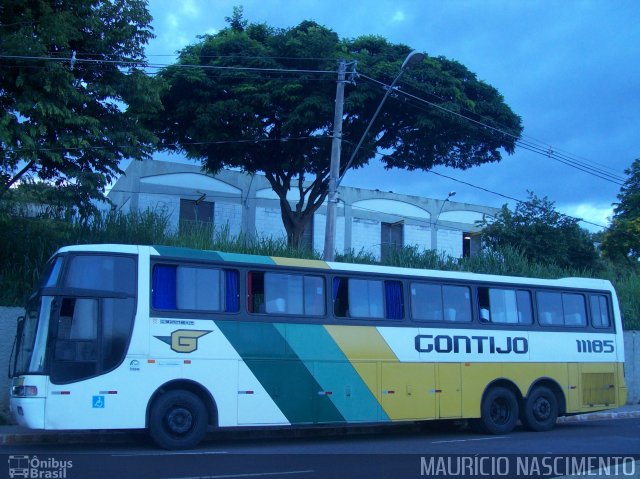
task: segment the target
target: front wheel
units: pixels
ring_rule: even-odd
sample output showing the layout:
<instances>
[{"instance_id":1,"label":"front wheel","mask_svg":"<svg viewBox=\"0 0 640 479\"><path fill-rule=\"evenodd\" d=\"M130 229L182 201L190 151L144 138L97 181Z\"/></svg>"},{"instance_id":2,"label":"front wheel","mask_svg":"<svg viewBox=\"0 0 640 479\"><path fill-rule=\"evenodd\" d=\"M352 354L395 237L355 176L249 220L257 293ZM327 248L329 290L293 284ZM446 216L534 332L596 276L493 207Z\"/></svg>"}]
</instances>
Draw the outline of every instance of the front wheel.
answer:
<instances>
[{"instance_id":1,"label":"front wheel","mask_svg":"<svg viewBox=\"0 0 640 479\"><path fill-rule=\"evenodd\" d=\"M548 388L542 386L534 389L525 400L521 419L525 427L530 430L539 432L549 430L553 428L556 422L558 415L558 400L554 393Z\"/></svg>"},{"instance_id":2,"label":"front wheel","mask_svg":"<svg viewBox=\"0 0 640 479\"><path fill-rule=\"evenodd\" d=\"M207 431L208 421L208 414L205 406L199 397L188 391L177 390L166 392L156 399L152 405L149 424L149 433L154 442L162 448L172 450L193 448L201 441Z\"/></svg>"},{"instance_id":3,"label":"front wheel","mask_svg":"<svg viewBox=\"0 0 640 479\"><path fill-rule=\"evenodd\" d=\"M487 433L496 435L507 434L513 430L518 420L518 403L515 396L511 390L503 387L494 387L489 390L483 398L481 406L481 416L479 422L481 430Z\"/></svg>"}]
</instances>

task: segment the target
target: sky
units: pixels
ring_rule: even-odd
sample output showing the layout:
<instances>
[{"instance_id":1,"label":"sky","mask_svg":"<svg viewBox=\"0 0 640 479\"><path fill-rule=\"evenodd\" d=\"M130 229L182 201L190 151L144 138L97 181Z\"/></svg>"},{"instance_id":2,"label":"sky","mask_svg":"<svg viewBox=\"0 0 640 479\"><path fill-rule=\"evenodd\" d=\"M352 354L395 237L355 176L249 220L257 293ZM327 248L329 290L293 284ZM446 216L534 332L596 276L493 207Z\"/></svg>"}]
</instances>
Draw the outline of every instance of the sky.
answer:
<instances>
[{"instance_id":1,"label":"sky","mask_svg":"<svg viewBox=\"0 0 640 479\"><path fill-rule=\"evenodd\" d=\"M636 0L437 0L322 0L149 0L155 36L146 49L151 63L171 63L179 49L197 41L198 34L215 33L226 26L224 18L231 15L234 6L243 6L245 20L277 27L292 27L304 20L313 20L348 38L371 34L383 36L393 43L402 43L431 56L442 56L458 61L499 91L513 111L521 117L524 127L523 138L555 153L550 157L518 148L512 156L504 154L501 162L481 166L464 171L440 167L433 170L457 181L430 173L386 170L376 161L361 170L347 172L342 185L443 199L452 191L456 191L454 201L499 207L508 202L513 209L515 202L504 197L526 200L529 191L553 201L560 212L600 225L607 225L621 185L607 181L561 163L552 157L570 158L625 179L624 172L640 154L640 1ZM594 224L582 223L583 227L596 231Z\"/></svg>"}]
</instances>

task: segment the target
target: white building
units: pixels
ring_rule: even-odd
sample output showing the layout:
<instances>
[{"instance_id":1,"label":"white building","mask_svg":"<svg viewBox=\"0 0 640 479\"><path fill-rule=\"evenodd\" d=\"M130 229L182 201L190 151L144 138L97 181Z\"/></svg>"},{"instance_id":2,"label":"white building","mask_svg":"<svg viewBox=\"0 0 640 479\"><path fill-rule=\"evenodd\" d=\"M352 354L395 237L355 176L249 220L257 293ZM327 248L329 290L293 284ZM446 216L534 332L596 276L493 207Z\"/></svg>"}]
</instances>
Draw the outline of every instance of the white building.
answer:
<instances>
[{"instance_id":1,"label":"white building","mask_svg":"<svg viewBox=\"0 0 640 479\"><path fill-rule=\"evenodd\" d=\"M244 174L236 171L223 170L215 176L207 175L196 165L157 161L132 162L107 195L117 208L124 211L153 209L169 214L172 227L177 229L183 220L196 220L210 222L217 228L228 226L231 235L245 234L266 237L286 237L277 196L264 176ZM499 210L491 207L440 200L373 190L345 187L340 187L335 245L338 253L366 251L380 259L388 247L400 245L415 246L421 249L434 249L455 257L473 255L479 246L477 222L488 216L495 216ZM321 253L323 249L327 208L323 206L315 213L312 224L306 230L304 241ZM297 201L297 191L291 191L290 201Z\"/></svg>"}]
</instances>

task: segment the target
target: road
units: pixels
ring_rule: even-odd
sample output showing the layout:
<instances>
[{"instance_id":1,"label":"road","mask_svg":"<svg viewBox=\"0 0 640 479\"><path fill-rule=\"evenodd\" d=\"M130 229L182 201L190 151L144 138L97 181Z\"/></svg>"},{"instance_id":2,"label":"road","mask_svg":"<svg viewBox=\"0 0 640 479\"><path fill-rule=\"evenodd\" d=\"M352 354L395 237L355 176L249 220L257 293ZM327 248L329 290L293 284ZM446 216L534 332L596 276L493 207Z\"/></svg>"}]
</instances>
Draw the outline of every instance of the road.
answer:
<instances>
[{"instance_id":1,"label":"road","mask_svg":"<svg viewBox=\"0 0 640 479\"><path fill-rule=\"evenodd\" d=\"M617 460L619 477L640 477L640 464L625 458L640 456L640 419L625 419L559 424L554 430L544 433L533 433L518 429L506 436L484 436L469 431L426 424L419 427L395 427L355 434L345 434L347 430L291 432L287 431L255 439L265 433L247 432L230 435L218 434L193 451L171 452L158 450L142 437L126 444L40 445L3 447L8 466L23 467L26 459L40 475L26 477L99 478L119 479L134 478L158 478L257 479L374 478L463 477L495 476L512 477L555 477L569 471L587 474L588 468L609 465L608 476L613 477ZM0 465L0 478L4 473L6 466ZM597 456L608 455L607 462Z\"/></svg>"}]
</instances>

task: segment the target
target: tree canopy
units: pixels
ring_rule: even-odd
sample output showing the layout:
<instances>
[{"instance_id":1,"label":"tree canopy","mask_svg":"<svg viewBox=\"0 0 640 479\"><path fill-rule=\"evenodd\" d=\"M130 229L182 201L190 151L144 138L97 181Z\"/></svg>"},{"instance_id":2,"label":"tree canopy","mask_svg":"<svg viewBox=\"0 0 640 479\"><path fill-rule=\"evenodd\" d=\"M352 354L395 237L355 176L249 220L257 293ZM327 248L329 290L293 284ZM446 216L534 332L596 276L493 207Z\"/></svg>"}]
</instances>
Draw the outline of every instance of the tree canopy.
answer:
<instances>
[{"instance_id":1,"label":"tree canopy","mask_svg":"<svg viewBox=\"0 0 640 479\"><path fill-rule=\"evenodd\" d=\"M280 29L248 22L242 18L242 10L237 8L228 20L229 27L216 34L202 36L198 42L183 49L176 63L159 74L168 83L162 98L165 110L153 127L166 148L185 152L189 158L201 160L206 170L214 173L224 167L236 167L248 173L263 172L280 199L283 220L290 244L297 244L306 225L327 196L338 61L357 62L354 82L346 85L343 124L341 171L385 93L384 85L391 83L412 48L376 36L342 39L333 31L312 21L305 21L292 28ZM407 71L399 84L402 90L493 127L488 128L396 92L387 101L351 167L360 169L382 150L387 154L380 158L386 167L427 170L439 164L462 169L501 159L501 149L512 154L522 130L520 118L512 112L496 89L481 81L460 63L441 57L427 57L423 62ZM300 199L291 206L285 197L292 188L298 190Z\"/></svg>"},{"instance_id":2,"label":"tree canopy","mask_svg":"<svg viewBox=\"0 0 640 479\"><path fill-rule=\"evenodd\" d=\"M598 256L590 233L579 226L579 220L559 213L555 208L555 204L546 197L541 199L530 191L528 201L519 203L513 212L505 203L501 211L493 221L482 223L482 238L486 246L490 248L510 247L519 250L530 260L544 264L554 264L563 268L593 269L597 262Z\"/></svg>"},{"instance_id":3,"label":"tree canopy","mask_svg":"<svg viewBox=\"0 0 640 479\"><path fill-rule=\"evenodd\" d=\"M144 73L144 46L152 36L150 24L151 20L145 0L34 0L3 0L0 10L0 60L2 68L0 79L0 197L13 185L27 178L37 178L55 186L76 189L78 202L86 201L88 197L99 197L105 186L120 170L119 161L125 158L141 159L149 156L156 138L143 124L143 120L161 107L157 82Z\"/></svg>"},{"instance_id":4,"label":"tree canopy","mask_svg":"<svg viewBox=\"0 0 640 479\"><path fill-rule=\"evenodd\" d=\"M606 256L615 261L624 260L631 260L635 265L640 259L640 158L634 161L629 169L624 171L628 176L617 197L620 203L615 203L614 214L610 227L604 234L602 249Z\"/></svg>"}]
</instances>

